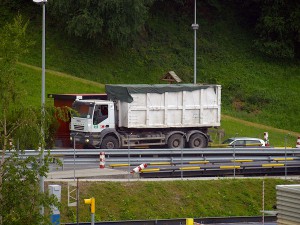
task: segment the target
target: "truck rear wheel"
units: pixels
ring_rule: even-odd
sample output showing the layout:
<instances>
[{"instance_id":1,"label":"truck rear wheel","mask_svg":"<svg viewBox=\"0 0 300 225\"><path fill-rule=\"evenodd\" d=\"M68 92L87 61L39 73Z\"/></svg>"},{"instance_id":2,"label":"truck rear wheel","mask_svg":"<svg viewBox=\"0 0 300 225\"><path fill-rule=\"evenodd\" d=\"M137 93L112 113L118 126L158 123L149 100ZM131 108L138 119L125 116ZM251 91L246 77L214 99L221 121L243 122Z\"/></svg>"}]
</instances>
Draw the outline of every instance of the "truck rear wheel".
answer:
<instances>
[{"instance_id":1,"label":"truck rear wheel","mask_svg":"<svg viewBox=\"0 0 300 225\"><path fill-rule=\"evenodd\" d=\"M101 149L118 149L119 147L119 143L117 138L113 136L107 136L103 138L101 145Z\"/></svg>"},{"instance_id":2,"label":"truck rear wheel","mask_svg":"<svg viewBox=\"0 0 300 225\"><path fill-rule=\"evenodd\" d=\"M184 135L178 134L174 134L170 136L167 142L168 149L169 148L183 148L184 146L184 141L185 143L183 136Z\"/></svg>"},{"instance_id":3,"label":"truck rear wheel","mask_svg":"<svg viewBox=\"0 0 300 225\"><path fill-rule=\"evenodd\" d=\"M207 140L205 136L201 134L197 133L195 134L193 134L190 138L188 144L189 142L189 147L192 148L203 148L207 147Z\"/></svg>"}]
</instances>

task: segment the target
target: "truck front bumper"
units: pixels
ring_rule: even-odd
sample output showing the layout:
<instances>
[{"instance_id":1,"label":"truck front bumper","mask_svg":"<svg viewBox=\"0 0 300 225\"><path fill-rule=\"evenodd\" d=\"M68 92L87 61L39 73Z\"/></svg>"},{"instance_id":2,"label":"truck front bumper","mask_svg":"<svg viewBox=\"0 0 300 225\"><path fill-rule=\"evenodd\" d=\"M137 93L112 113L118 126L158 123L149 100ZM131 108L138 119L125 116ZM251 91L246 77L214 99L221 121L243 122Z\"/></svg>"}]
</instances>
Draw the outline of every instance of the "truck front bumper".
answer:
<instances>
[{"instance_id":1,"label":"truck front bumper","mask_svg":"<svg viewBox=\"0 0 300 225\"><path fill-rule=\"evenodd\" d=\"M70 140L72 144L80 144L84 146L91 146L95 147L99 142L100 141L96 141L93 136L89 133L79 132L71 132L70 135Z\"/></svg>"}]
</instances>

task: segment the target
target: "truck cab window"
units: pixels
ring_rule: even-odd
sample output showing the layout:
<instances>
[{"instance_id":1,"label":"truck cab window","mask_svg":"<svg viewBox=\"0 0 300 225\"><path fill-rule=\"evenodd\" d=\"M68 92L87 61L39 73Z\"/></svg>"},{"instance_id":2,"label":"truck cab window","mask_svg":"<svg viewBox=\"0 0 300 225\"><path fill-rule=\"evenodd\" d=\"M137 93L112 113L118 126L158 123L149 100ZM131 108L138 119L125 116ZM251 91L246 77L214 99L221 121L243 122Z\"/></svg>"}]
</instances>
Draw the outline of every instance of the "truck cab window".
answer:
<instances>
[{"instance_id":1,"label":"truck cab window","mask_svg":"<svg viewBox=\"0 0 300 225\"><path fill-rule=\"evenodd\" d=\"M106 119L108 118L108 105L96 105L95 107L93 119L93 124L95 125L100 123Z\"/></svg>"},{"instance_id":2,"label":"truck cab window","mask_svg":"<svg viewBox=\"0 0 300 225\"><path fill-rule=\"evenodd\" d=\"M87 103L77 102L75 101L72 106L75 111L76 112L72 115L75 117L86 118L91 118L92 116L94 105L93 103Z\"/></svg>"}]
</instances>

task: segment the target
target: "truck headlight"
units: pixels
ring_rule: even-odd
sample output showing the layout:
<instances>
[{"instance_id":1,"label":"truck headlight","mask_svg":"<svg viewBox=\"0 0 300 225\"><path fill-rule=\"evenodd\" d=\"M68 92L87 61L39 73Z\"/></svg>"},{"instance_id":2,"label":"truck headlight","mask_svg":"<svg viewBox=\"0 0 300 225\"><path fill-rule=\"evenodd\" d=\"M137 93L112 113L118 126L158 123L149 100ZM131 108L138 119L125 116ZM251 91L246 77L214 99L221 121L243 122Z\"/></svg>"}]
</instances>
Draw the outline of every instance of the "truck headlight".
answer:
<instances>
[{"instance_id":1,"label":"truck headlight","mask_svg":"<svg viewBox=\"0 0 300 225\"><path fill-rule=\"evenodd\" d=\"M85 142L88 143L89 143L90 140L89 139L85 139Z\"/></svg>"},{"instance_id":2,"label":"truck headlight","mask_svg":"<svg viewBox=\"0 0 300 225\"><path fill-rule=\"evenodd\" d=\"M70 135L70 141L74 140L73 139L72 135L71 137Z\"/></svg>"}]
</instances>

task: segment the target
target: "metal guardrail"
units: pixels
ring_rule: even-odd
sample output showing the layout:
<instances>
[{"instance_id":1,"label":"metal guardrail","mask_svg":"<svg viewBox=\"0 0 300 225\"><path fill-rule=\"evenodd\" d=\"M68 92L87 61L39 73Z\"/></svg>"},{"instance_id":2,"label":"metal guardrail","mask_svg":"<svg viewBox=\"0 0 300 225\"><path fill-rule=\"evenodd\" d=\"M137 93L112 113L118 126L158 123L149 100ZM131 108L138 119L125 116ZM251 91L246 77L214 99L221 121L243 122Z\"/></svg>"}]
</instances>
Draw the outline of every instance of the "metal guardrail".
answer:
<instances>
[{"instance_id":1,"label":"metal guardrail","mask_svg":"<svg viewBox=\"0 0 300 225\"><path fill-rule=\"evenodd\" d=\"M106 157L115 156L127 156L130 154L131 156L136 155L140 156L153 155L157 155L161 156L168 155L199 155L203 156L208 155L257 155L281 155L285 154L295 156L300 156L300 148L286 148L288 149L280 148L266 148L262 147L260 148L214 148L194 149L190 149L186 148L182 149L74 149L50 149L50 156L73 156L75 153L75 156L99 156L100 152L105 152ZM39 151L35 150L25 150L24 153L19 154L24 157L29 156L35 156L39 154ZM9 151L5 154L10 155Z\"/></svg>"},{"instance_id":2,"label":"metal guardrail","mask_svg":"<svg viewBox=\"0 0 300 225\"><path fill-rule=\"evenodd\" d=\"M111 149L105 150L106 160L106 167L127 167L139 165L146 162L151 169L145 169L142 173L170 171L189 171L228 170L242 170L254 168L280 168L289 167L296 168L299 172L300 162L300 149L284 149L262 148L253 148L249 149L241 148L235 149L229 148L225 149L220 149ZM99 165L99 157L103 149L53 149L48 151L52 157L59 158L62 163L62 169L69 165L82 165L95 166ZM31 156L35 156L40 153L35 150L27 150L20 154L20 158L25 158ZM163 165L168 168L161 168ZM260 164L259 161L265 161ZM156 166L159 168L152 168Z\"/></svg>"}]
</instances>

